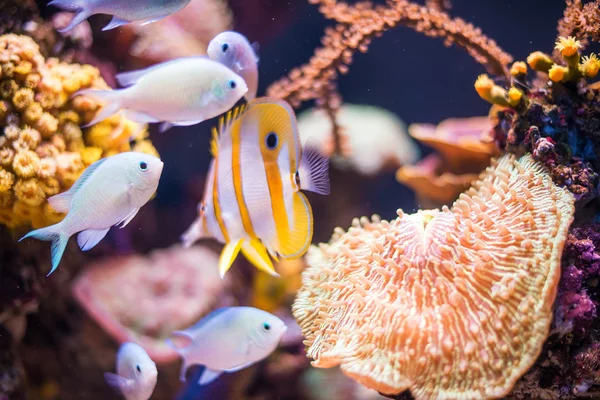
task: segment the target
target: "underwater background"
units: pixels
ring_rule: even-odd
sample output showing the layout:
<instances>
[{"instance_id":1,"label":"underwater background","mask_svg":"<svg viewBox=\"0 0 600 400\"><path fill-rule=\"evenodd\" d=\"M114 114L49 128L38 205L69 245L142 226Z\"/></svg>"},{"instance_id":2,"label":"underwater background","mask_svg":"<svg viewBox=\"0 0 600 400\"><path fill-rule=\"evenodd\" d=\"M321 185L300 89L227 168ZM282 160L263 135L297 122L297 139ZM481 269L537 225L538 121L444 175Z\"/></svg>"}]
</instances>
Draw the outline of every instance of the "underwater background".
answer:
<instances>
[{"instance_id":1,"label":"underwater background","mask_svg":"<svg viewBox=\"0 0 600 400\"><path fill-rule=\"evenodd\" d=\"M600 227L598 223L598 133L600 129L600 86L594 84L600 63L593 54L600 50L600 3L587 1L416 1L422 9L402 0L347 3L354 13L332 0L193 0L186 9L141 28L134 24L102 32L110 17L95 14L68 33L59 33L70 15L40 0L0 0L0 127L0 349L0 399L111 399L119 396L105 381L102 373L114 370L118 346L127 341L139 342L158 366L158 379L151 399L384 399L488 398L533 399L600 398L599 292L600 266ZM238 257L225 277L219 276L217 264L222 243L204 239L188 249L180 247L180 237L198 215L211 160L210 141L218 118L159 132L156 123L140 128L115 116L89 128L78 128L97 110L91 104L68 97L81 88L118 88L114 75L181 57L205 53L212 37L231 29L258 43L258 95L287 99L296 112L301 140L312 137L330 158L330 195L307 194L314 217L313 245L330 242L329 247L312 247L304 258L275 261L278 279L258 270L244 257ZM159 156L165 164L156 194L124 229L112 229L95 248L82 253L72 239L57 270L50 277L50 244L38 240L17 241L31 230L58 223L64 216L49 207L47 197L66 191L93 161L131 150ZM275 314L289 326L277 349L265 359L202 387L196 383L204 367L194 366L181 383L179 356L163 343L172 331L186 328L219 307L252 306ZM308 62L332 25L358 35L394 14L373 17L380 6L406 13L399 26L380 28L381 34L354 47L331 80L322 70L309 85L294 69ZM423 242L443 250L427 255L414 243L427 225L440 228ZM436 355L449 331L457 335L447 354ZM53 86L30 77L44 64ZM500 326L485 323L483 315L507 315ZM424 270L432 271L451 282L441 288ZM466 303L451 300L455 284ZM431 335L439 347L418 336L418 330ZM450 259L454 273L437 271ZM441 308L445 303L458 317L446 317ZM336 130L321 107L338 118ZM460 18L482 30L466 26L450 18ZM463 191L462 203L447 211ZM406 322L421 312L414 327ZM470 281L465 290L457 277Z\"/></svg>"}]
</instances>

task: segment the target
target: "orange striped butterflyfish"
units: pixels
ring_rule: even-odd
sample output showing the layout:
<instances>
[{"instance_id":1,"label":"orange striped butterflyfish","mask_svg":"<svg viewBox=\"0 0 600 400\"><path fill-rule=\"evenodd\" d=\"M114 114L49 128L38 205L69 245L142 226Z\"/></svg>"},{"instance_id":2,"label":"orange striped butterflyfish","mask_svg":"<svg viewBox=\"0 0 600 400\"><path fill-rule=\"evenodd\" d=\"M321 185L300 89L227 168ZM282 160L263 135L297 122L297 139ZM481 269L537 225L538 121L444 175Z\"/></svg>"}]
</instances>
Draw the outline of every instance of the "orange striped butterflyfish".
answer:
<instances>
[{"instance_id":1,"label":"orange striped butterflyfish","mask_svg":"<svg viewBox=\"0 0 600 400\"><path fill-rule=\"evenodd\" d=\"M311 206L307 198L300 190L306 190L325 195L329 194L329 160L313 143L301 145L295 114L289 104L282 100L270 98L257 98L246 104L235 108L219 119L218 127L213 128L211 147L212 158L206 181L203 200L198 204L198 216L181 238L185 247L190 247L197 239L212 238L225 244L219 259L219 269L221 276L225 275L240 251L256 268L278 277L269 255L275 259L295 259L304 255L312 241L313 229L313 218Z\"/></svg>"}]
</instances>

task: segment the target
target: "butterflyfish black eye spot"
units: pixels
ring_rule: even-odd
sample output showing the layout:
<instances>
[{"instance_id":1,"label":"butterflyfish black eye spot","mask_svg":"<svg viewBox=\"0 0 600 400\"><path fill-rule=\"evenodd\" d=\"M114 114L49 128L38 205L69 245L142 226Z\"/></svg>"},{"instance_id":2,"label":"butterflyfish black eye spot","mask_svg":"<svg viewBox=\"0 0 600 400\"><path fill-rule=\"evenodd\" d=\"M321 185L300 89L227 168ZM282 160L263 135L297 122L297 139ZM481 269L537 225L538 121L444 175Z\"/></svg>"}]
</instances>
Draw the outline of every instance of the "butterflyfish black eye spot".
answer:
<instances>
[{"instance_id":1,"label":"butterflyfish black eye spot","mask_svg":"<svg viewBox=\"0 0 600 400\"><path fill-rule=\"evenodd\" d=\"M139 163L139 167L141 171L146 171L148 168L148 164L145 162L143 161Z\"/></svg>"},{"instance_id":2,"label":"butterflyfish black eye spot","mask_svg":"<svg viewBox=\"0 0 600 400\"><path fill-rule=\"evenodd\" d=\"M276 133L272 132L270 132L266 137L266 144L268 148L268 149L273 150L277 147L278 143L278 137Z\"/></svg>"},{"instance_id":3,"label":"butterflyfish black eye spot","mask_svg":"<svg viewBox=\"0 0 600 400\"><path fill-rule=\"evenodd\" d=\"M221 47L222 51L225 52L228 50L229 46L227 43L223 43Z\"/></svg>"},{"instance_id":4,"label":"butterflyfish black eye spot","mask_svg":"<svg viewBox=\"0 0 600 400\"><path fill-rule=\"evenodd\" d=\"M136 370L139 372L137 373L141 373L141 369L140 365L136 365Z\"/></svg>"},{"instance_id":5,"label":"butterflyfish black eye spot","mask_svg":"<svg viewBox=\"0 0 600 400\"><path fill-rule=\"evenodd\" d=\"M235 89L237 85L235 81L231 80L230 82L229 80L229 86L231 89Z\"/></svg>"}]
</instances>

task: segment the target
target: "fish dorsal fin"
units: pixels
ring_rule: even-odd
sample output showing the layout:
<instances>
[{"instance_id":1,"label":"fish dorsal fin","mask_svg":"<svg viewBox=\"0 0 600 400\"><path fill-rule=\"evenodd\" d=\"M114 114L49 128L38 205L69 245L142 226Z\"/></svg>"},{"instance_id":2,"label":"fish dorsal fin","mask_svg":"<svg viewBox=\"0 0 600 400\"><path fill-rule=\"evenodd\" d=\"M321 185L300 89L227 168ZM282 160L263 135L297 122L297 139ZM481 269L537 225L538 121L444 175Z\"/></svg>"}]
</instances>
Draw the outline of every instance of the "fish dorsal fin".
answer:
<instances>
[{"instance_id":1,"label":"fish dorsal fin","mask_svg":"<svg viewBox=\"0 0 600 400\"><path fill-rule=\"evenodd\" d=\"M233 123L241 117L248 109L248 104L246 103L235 107L231 110L230 110L219 118L218 127L212 127L212 136L210 148L211 156L216 157L219 152L219 145L220 137L231 127Z\"/></svg>"},{"instance_id":2,"label":"fish dorsal fin","mask_svg":"<svg viewBox=\"0 0 600 400\"><path fill-rule=\"evenodd\" d=\"M193 341L199 332L206 324L227 311L230 310L230 307L224 307L217 309L208 314L194 325L191 326L184 330L172 332L171 336L176 336L185 337Z\"/></svg>"},{"instance_id":3,"label":"fish dorsal fin","mask_svg":"<svg viewBox=\"0 0 600 400\"><path fill-rule=\"evenodd\" d=\"M48 201L52 208L58 212L67 213L71 206L72 199L76 192L84 185L86 181L91 175L107 158L103 158L91 164L80 176L68 191L58 194L49 198Z\"/></svg>"},{"instance_id":4,"label":"fish dorsal fin","mask_svg":"<svg viewBox=\"0 0 600 400\"><path fill-rule=\"evenodd\" d=\"M180 62L183 60L191 58L208 58L204 56L190 56L188 57L183 57L167 61L150 66L145 68L116 74L115 78L120 86L125 87L133 85L142 77L148 73L155 70L166 66L171 64L175 64Z\"/></svg>"},{"instance_id":5,"label":"fish dorsal fin","mask_svg":"<svg viewBox=\"0 0 600 400\"><path fill-rule=\"evenodd\" d=\"M313 221L312 210L309 201L303 193L299 192L295 192L292 197L293 205L293 221L288 230L281 235L278 241L279 245L277 250L284 259L297 259L304 255L311 243L313 232Z\"/></svg>"}]
</instances>

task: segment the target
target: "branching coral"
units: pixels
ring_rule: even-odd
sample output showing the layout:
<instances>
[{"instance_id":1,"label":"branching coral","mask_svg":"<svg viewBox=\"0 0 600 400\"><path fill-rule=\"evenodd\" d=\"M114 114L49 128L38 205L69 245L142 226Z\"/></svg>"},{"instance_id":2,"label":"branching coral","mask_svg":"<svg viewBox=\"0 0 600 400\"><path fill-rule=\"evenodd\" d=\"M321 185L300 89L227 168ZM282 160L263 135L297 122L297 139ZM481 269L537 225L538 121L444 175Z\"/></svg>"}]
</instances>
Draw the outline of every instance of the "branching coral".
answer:
<instances>
[{"instance_id":1,"label":"branching coral","mask_svg":"<svg viewBox=\"0 0 600 400\"><path fill-rule=\"evenodd\" d=\"M293 312L303 330L313 365L326 368L341 365L342 370L366 386L387 394L396 394L408 389L416 399L450 398L497 398L507 394L517 380L536 361L549 330L553 315L552 310L560 275L561 254L574 213L574 198L567 190L556 186L545 168L528 154L518 161L513 155L505 155L496 166L490 167L481 175L481 179L449 209L423 211L410 215L400 212L395 221L356 221L347 233L337 230L329 244L310 248L307 259L308 267L303 273L303 285L293 306Z\"/></svg>"},{"instance_id":2,"label":"branching coral","mask_svg":"<svg viewBox=\"0 0 600 400\"><path fill-rule=\"evenodd\" d=\"M585 47L589 40L600 42L600 1L596 0L583 4L582 0L567 0L567 5L564 12L563 18L559 21L557 29L559 37L568 37L572 36L580 40ZM558 52L554 53L558 56Z\"/></svg>"},{"instance_id":3,"label":"branching coral","mask_svg":"<svg viewBox=\"0 0 600 400\"><path fill-rule=\"evenodd\" d=\"M97 69L88 65L67 64L52 58L46 61L40 53L38 45L29 37L7 34L0 37L0 125L5 133L0 138L0 223L13 227L23 224L31 224L36 228L57 222L62 217L47 206L46 198L69 188L87 166L102 157L130 150L129 136L137 132L138 148L151 153L156 152L149 141L145 139L147 132L132 122L116 117L104 121L90 128L82 129L80 125L90 120L99 106L81 97L71 100L70 95L82 88L107 88ZM116 129L120 130L121 134L113 135Z\"/></svg>"},{"instance_id":4,"label":"branching coral","mask_svg":"<svg viewBox=\"0 0 600 400\"><path fill-rule=\"evenodd\" d=\"M305 101L314 100L328 112L333 121L334 137L338 137L340 128L335 119L335 114L340 104L340 99L336 91L336 80L339 73L346 73L356 51L366 52L371 40L389 29L402 25L410 27L431 37L442 37L447 45L455 44L464 48L490 72L499 75L508 75L507 65L512 61L511 56L502 51L493 40L488 39L479 29L458 18L453 19L439 10L434 10L403 0L388 0L386 6L376 6L366 1L351 5L335 0L309 0L314 4L318 4L320 12L326 17L335 21L337 25L326 30L322 42L322 47L318 49L308 63L291 71L288 76L272 84L268 90L268 95L284 99L296 107ZM336 153L339 149L339 143L336 143Z\"/></svg>"}]
</instances>

